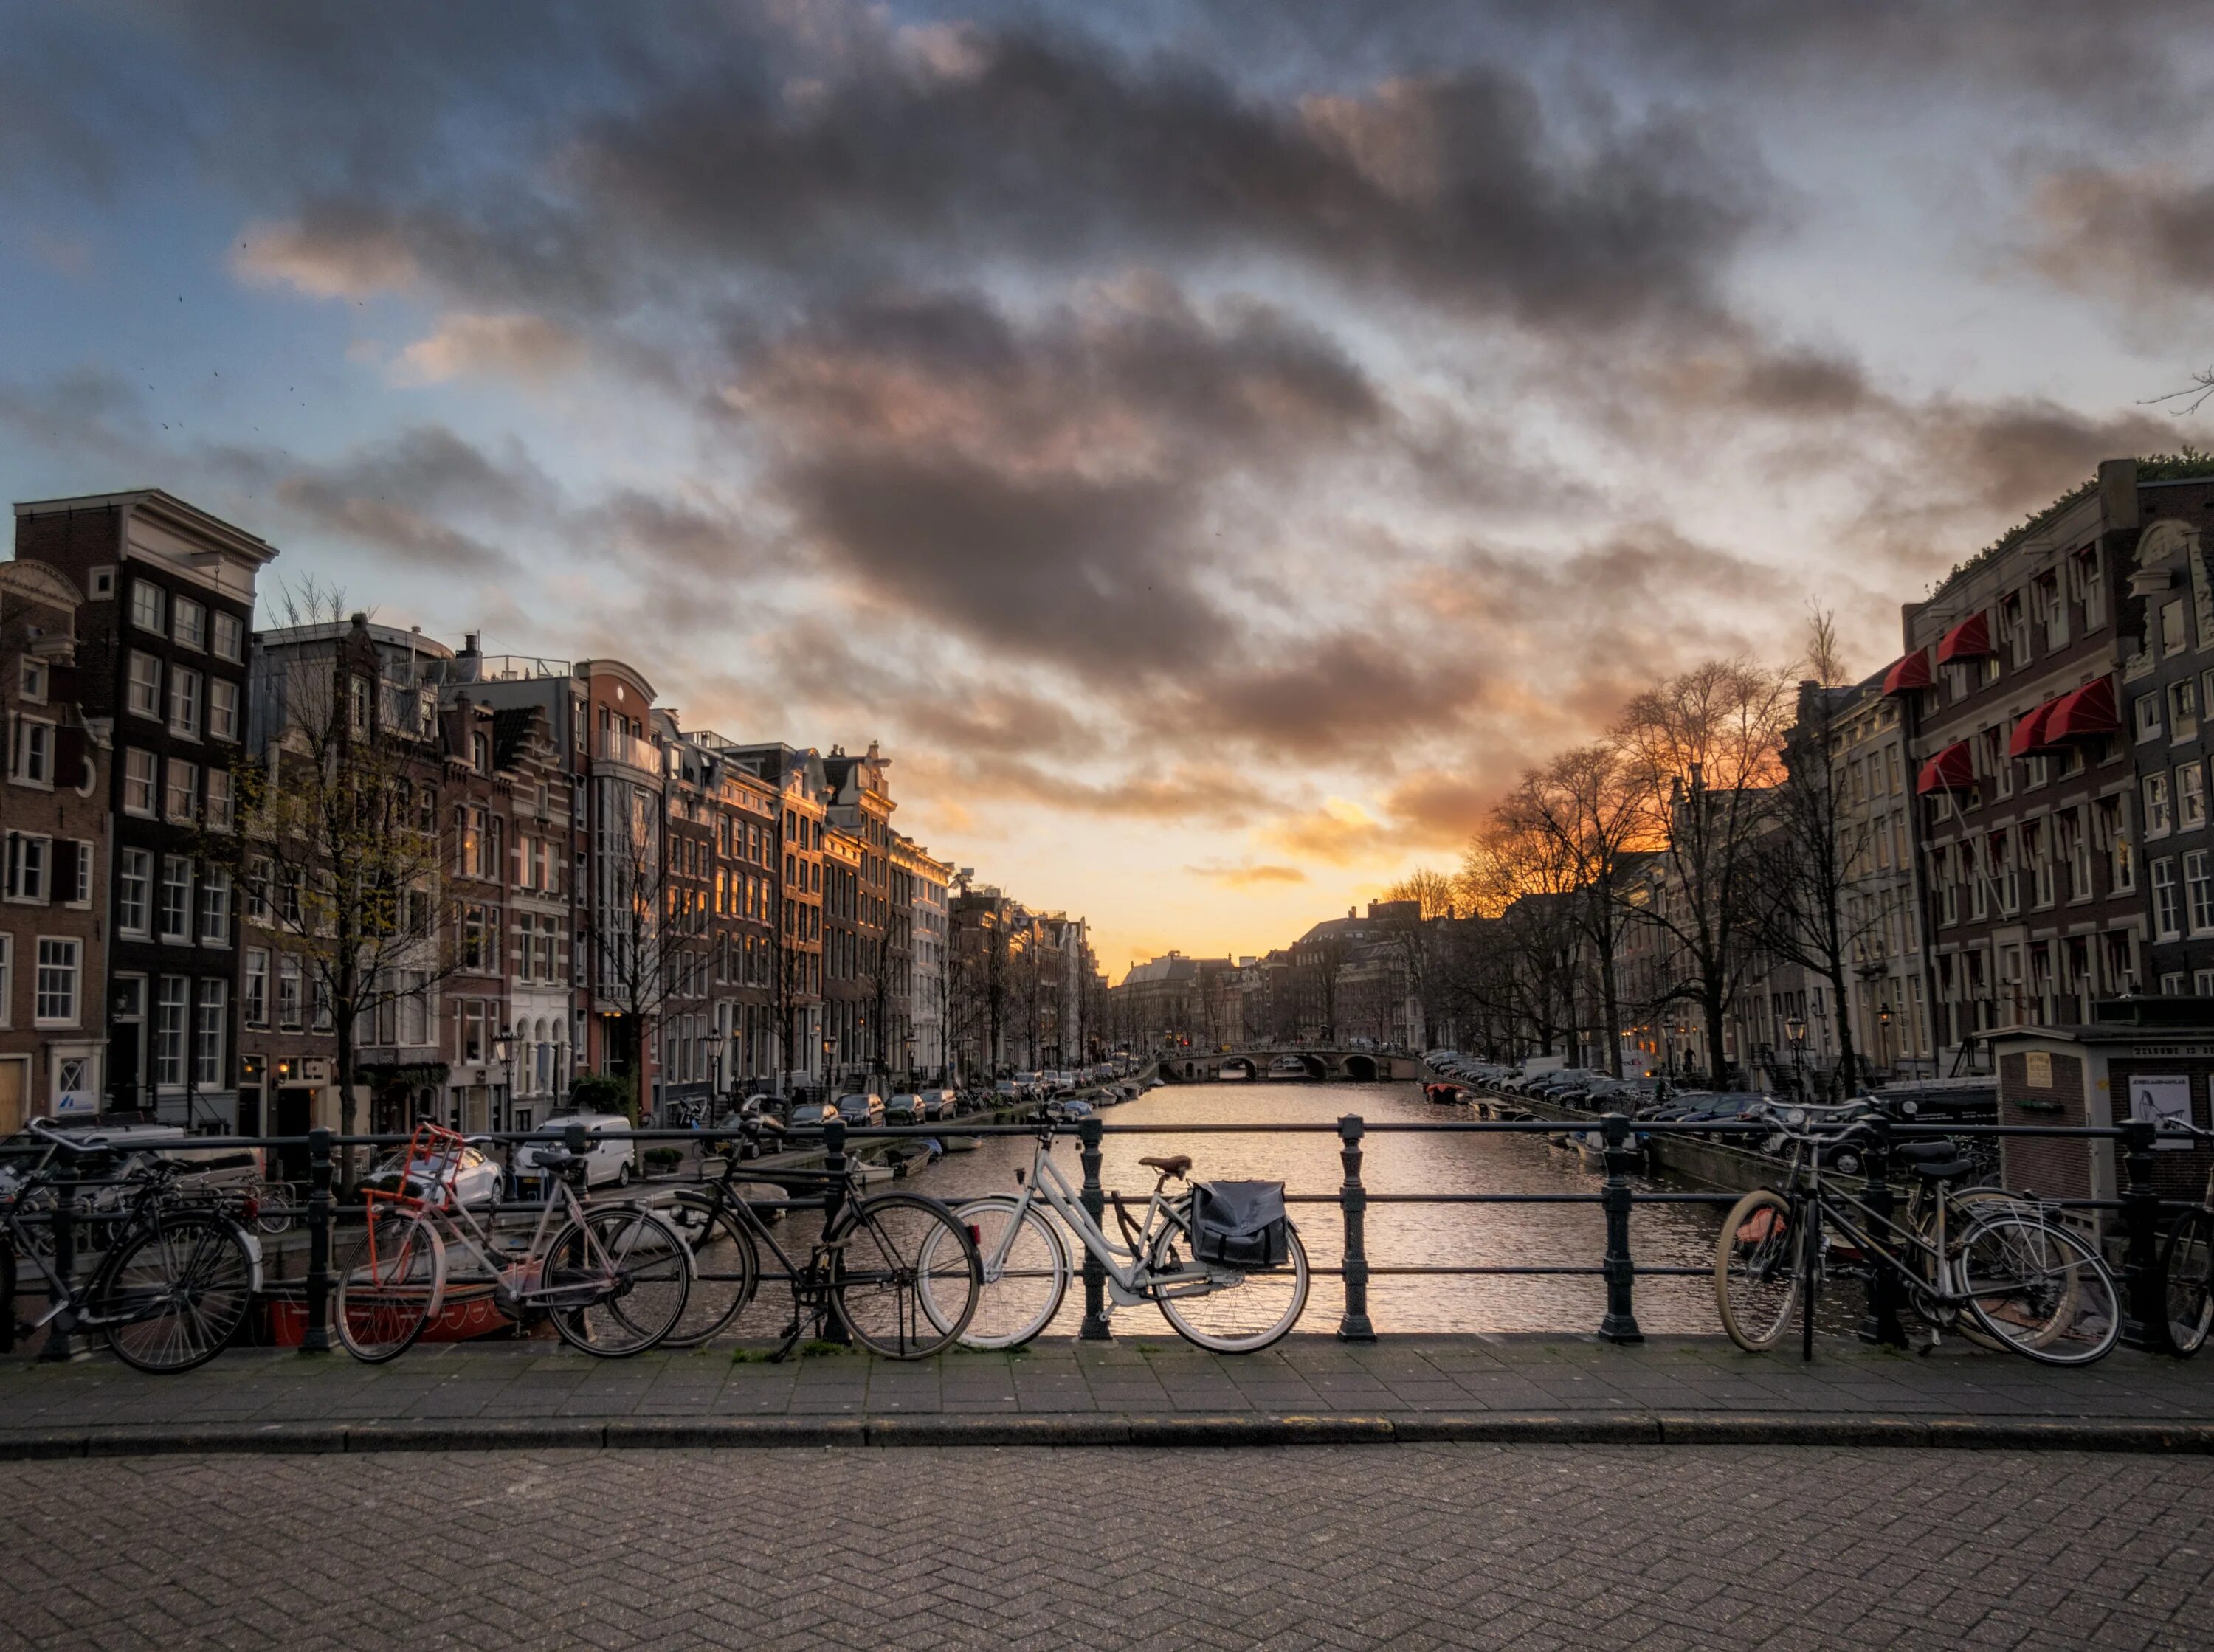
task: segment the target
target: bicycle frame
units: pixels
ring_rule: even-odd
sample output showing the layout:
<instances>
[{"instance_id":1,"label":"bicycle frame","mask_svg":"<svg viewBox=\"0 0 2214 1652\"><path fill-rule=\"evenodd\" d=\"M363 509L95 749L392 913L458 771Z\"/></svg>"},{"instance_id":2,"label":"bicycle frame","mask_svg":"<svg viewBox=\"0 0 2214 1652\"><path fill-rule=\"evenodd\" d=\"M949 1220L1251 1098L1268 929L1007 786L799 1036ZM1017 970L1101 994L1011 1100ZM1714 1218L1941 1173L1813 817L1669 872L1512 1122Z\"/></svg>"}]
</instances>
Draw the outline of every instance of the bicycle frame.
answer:
<instances>
[{"instance_id":1,"label":"bicycle frame","mask_svg":"<svg viewBox=\"0 0 2214 1652\"><path fill-rule=\"evenodd\" d=\"M68 1314L70 1331L123 1326L156 1317L165 1310L157 1303L132 1313L104 1315L90 1306L102 1269L96 1269L84 1285L71 1284L31 1241L29 1232L20 1214L21 1193L7 1205L3 1227L18 1258L28 1258L46 1283L50 1305L37 1319L25 1322L24 1331L35 1333ZM162 1185L149 1180L136 1188L128 1210L119 1222L114 1247L119 1250L139 1230L160 1225ZM240 1228L253 1271L248 1289L256 1295L262 1289L260 1247Z\"/></svg>"},{"instance_id":2,"label":"bicycle frame","mask_svg":"<svg viewBox=\"0 0 2214 1652\"><path fill-rule=\"evenodd\" d=\"M1137 1228L1138 1249L1124 1247L1109 1237L1082 1204L1079 1195L1050 1158L1053 1135L1049 1130L1039 1137L1030 1176L1024 1177L1012 1221L1007 1222L992 1254L982 1258L987 1281L998 1277L1027 1212L1039 1198L1061 1217L1086 1249L1105 1269L1108 1293L1119 1306L1135 1306L1165 1295L1202 1295L1214 1287L1214 1271L1196 1262L1172 1273L1156 1273L1145 1260L1156 1243L1163 1223L1180 1228L1189 1226L1158 1185L1150 1195L1145 1219ZM1186 1289L1165 1289L1181 1283Z\"/></svg>"},{"instance_id":3,"label":"bicycle frame","mask_svg":"<svg viewBox=\"0 0 2214 1652\"><path fill-rule=\"evenodd\" d=\"M599 1299L599 1286L589 1282L562 1287L546 1287L542 1282L542 1268L551 1237L572 1222L578 1226L597 1270L612 1275L614 1266L584 1219L587 1211L567 1180L554 1178L558 1198L552 1192L543 1202L529 1244L511 1260L502 1260L493 1232L466 1206L451 1199L451 1187L442 1187L438 1202L402 1195L369 1193L369 1225L375 1228L379 1204L430 1222L452 1247L468 1253L517 1307L551 1309L590 1307Z\"/></svg>"}]
</instances>

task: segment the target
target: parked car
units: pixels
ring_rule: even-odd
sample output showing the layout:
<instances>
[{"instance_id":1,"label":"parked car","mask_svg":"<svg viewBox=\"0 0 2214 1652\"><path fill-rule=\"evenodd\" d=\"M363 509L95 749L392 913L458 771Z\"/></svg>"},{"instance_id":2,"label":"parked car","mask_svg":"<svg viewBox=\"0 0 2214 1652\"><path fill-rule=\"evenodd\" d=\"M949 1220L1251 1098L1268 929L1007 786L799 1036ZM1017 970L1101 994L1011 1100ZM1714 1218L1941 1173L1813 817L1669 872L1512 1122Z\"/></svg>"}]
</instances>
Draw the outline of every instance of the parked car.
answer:
<instances>
[{"instance_id":1,"label":"parked car","mask_svg":"<svg viewBox=\"0 0 2214 1652\"><path fill-rule=\"evenodd\" d=\"M884 1098L876 1093L853 1093L840 1097L835 1105L836 1114L850 1126L872 1126L884 1124L887 1116Z\"/></svg>"},{"instance_id":2,"label":"parked car","mask_svg":"<svg viewBox=\"0 0 2214 1652\"><path fill-rule=\"evenodd\" d=\"M961 1111L959 1094L951 1088L941 1088L920 1092L928 1121L936 1122L953 1119Z\"/></svg>"},{"instance_id":3,"label":"parked car","mask_svg":"<svg viewBox=\"0 0 2214 1652\"><path fill-rule=\"evenodd\" d=\"M788 1129L818 1129L829 1119L840 1116L836 1103L818 1100L790 1102L787 1106L786 1122Z\"/></svg>"},{"instance_id":4,"label":"parked car","mask_svg":"<svg viewBox=\"0 0 2214 1652\"><path fill-rule=\"evenodd\" d=\"M931 1116L924 1096L917 1093L900 1093L885 1098L882 1105L882 1122L887 1125L915 1125L928 1122Z\"/></svg>"},{"instance_id":5,"label":"parked car","mask_svg":"<svg viewBox=\"0 0 2214 1652\"><path fill-rule=\"evenodd\" d=\"M472 1207L498 1201L505 1190L505 1177L502 1166L475 1146L464 1146L450 1180L456 1203ZM403 1193L411 1198L425 1198L433 1191L424 1178L402 1176L407 1155L404 1149L388 1155L378 1161L363 1180L364 1189Z\"/></svg>"},{"instance_id":6,"label":"parked car","mask_svg":"<svg viewBox=\"0 0 2214 1652\"><path fill-rule=\"evenodd\" d=\"M626 1115L608 1113L569 1113L551 1117L515 1150L514 1172L517 1189L524 1197L535 1197L541 1189L546 1173L541 1166L541 1142L551 1147L561 1146L570 1125L583 1125L587 1135L586 1186L607 1185L627 1186L633 1177L633 1143L626 1139L605 1139L607 1131L629 1131L632 1124Z\"/></svg>"},{"instance_id":7,"label":"parked car","mask_svg":"<svg viewBox=\"0 0 2214 1652\"><path fill-rule=\"evenodd\" d=\"M1045 1111L1049 1117L1062 1123L1073 1123L1092 1115L1094 1109L1088 1102L1071 1097L1055 1100L1048 1103Z\"/></svg>"},{"instance_id":8,"label":"parked car","mask_svg":"<svg viewBox=\"0 0 2214 1652\"><path fill-rule=\"evenodd\" d=\"M1016 1080L1000 1080L994 1084L993 1090L995 1105L1005 1106L1013 1105L1027 1099L1027 1093Z\"/></svg>"}]
</instances>

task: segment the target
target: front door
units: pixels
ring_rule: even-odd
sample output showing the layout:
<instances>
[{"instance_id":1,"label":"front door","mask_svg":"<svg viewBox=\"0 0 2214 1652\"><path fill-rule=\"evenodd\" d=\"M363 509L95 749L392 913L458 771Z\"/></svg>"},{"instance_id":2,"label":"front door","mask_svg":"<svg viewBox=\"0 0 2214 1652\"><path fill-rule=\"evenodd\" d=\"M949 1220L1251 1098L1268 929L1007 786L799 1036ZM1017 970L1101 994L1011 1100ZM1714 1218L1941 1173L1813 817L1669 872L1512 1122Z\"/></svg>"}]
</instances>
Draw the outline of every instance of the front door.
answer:
<instances>
[{"instance_id":1,"label":"front door","mask_svg":"<svg viewBox=\"0 0 2214 1652\"><path fill-rule=\"evenodd\" d=\"M304 1137L312 1126L314 1089L302 1087L285 1087L276 1091L274 1134L280 1137ZM309 1176L309 1155L308 1147L302 1143L277 1149L281 1179L304 1182Z\"/></svg>"},{"instance_id":2,"label":"front door","mask_svg":"<svg viewBox=\"0 0 2214 1652\"><path fill-rule=\"evenodd\" d=\"M249 1138L261 1134L261 1092L258 1086L241 1086L237 1106L238 1135Z\"/></svg>"},{"instance_id":3,"label":"front door","mask_svg":"<svg viewBox=\"0 0 2214 1652\"><path fill-rule=\"evenodd\" d=\"M28 1058L0 1058L0 1136L12 1135L22 1128L26 1116L26 1100L28 1091Z\"/></svg>"}]
</instances>

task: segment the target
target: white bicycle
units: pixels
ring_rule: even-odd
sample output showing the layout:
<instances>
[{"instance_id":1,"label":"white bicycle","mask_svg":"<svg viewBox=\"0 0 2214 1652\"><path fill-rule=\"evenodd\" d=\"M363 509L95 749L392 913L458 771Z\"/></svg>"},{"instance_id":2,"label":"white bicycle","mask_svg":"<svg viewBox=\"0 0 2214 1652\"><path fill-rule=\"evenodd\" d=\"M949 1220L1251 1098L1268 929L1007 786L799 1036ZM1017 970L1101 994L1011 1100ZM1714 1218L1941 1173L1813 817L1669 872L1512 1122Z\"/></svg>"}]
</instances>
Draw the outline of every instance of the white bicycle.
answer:
<instances>
[{"instance_id":1,"label":"white bicycle","mask_svg":"<svg viewBox=\"0 0 2214 1652\"><path fill-rule=\"evenodd\" d=\"M1040 1205L1049 1208L1105 1271L1105 1292L1111 1305L1154 1304L1178 1333L1198 1347L1220 1353L1251 1353L1271 1345L1289 1332L1302 1314L1311 1284L1307 1259L1296 1229L1287 1221L1286 1259L1281 1267L1242 1267L1199 1260L1193 1253L1190 1189L1171 1194L1169 1183L1187 1180L1192 1160L1183 1155L1140 1160L1158 1175L1141 1222L1134 1222L1119 1193L1108 1193L1124 1242L1109 1239L1051 1159L1055 1124L1043 1121L1029 1174L1018 1172L1018 1193L983 1197L960 1205L955 1214L974 1238L982 1267L983 1287L960 1341L975 1349L1017 1347L1037 1336L1058 1313L1075 1269L1067 1240ZM926 1254L923 1277L935 1277ZM960 1304L947 1304L949 1320Z\"/></svg>"}]
</instances>

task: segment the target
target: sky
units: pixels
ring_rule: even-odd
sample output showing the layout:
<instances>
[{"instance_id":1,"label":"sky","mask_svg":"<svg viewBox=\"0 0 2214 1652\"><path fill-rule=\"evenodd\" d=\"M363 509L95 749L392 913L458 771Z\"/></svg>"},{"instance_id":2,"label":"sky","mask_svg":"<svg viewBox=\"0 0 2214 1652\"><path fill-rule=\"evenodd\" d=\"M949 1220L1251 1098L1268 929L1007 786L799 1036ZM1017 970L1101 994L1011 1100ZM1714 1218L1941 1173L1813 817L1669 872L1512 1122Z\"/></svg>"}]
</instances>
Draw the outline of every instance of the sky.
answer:
<instances>
[{"instance_id":1,"label":"sky","mask_svg":"<svg viewBox=\"0 0 2214 1652\"><path fill-rule=\"evenodd\" d=\"M383 620L503 653L633 661L689 728L890 753L902 830L1037 907L1086 914L1110 975L1158 951L1263 952L1422 865L1452 867L1485 809L1528 765L1601 731L1639 687L1704 657L1790 662L1811 602L1835 611L1856 671L1897 654L1900 604L2109 456L2214 444L2214 416L2159 400L2214 357L2214 20L2200 0L1296 0L939 6L792 0L676 6L0 3L0 482L16 500L161 485L278 546L264 596L330 587Z\"/></svg>"}]
</instances>

